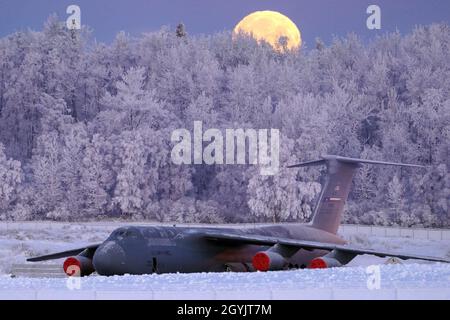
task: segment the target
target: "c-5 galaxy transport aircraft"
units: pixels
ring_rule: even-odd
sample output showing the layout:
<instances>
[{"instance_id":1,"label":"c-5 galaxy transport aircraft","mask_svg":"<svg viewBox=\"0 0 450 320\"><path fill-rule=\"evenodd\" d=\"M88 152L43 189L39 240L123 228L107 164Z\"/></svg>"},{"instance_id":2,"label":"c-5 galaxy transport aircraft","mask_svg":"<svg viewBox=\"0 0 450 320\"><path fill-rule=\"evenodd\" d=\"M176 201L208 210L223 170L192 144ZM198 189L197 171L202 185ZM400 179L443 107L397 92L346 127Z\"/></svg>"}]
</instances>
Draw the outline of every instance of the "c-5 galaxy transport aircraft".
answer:
<instances>
[{"instance_id":1,"label":"c-5 galaxy transport aircraft","mask_svg":"<svg viewBox=\"0 0 450 320\"><path fill-rule=\"evenodd\" d=\"M183 272L256 271L281 270L291 268L317 268L338 267L346 264L358 255L369 254L381 257L397 257L403 259L417 259L440 262L450 262L448 259L416 255L363 249L347 245L337 234L345 203L348 196L355 171L362 164L373 164L416 167L422 166L348 158L337 156L323 156L320 160L312 161L290 166L292 168L319 165L326 165L328 170L327 179L314 212L312 222L308 224L271 225L262 227L228 228L220 228L148 226L142 227L135 226L121 227L112 232L104 242L72 250L28 259L28 261L40 261L68 257L63 264L65 272L69 275L87 275L95 271L101 275L141 274Z\"/></svg>"}]
</instances>

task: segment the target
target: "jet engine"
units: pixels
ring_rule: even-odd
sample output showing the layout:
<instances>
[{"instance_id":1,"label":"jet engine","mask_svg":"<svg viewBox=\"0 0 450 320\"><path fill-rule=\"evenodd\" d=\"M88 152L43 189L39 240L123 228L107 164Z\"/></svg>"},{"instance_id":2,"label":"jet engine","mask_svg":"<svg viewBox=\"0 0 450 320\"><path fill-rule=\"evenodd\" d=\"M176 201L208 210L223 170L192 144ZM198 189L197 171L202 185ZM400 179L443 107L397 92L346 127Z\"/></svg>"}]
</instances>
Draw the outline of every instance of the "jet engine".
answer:
<instances>
[{"instance_id":1,"label":"jet engine","mask_svg":"<svg viewBox=\"0 0 450 320\"><path fill-rule=\"evenodd\" d=\"M286 260L283 256L276 252L268 250L269 251L262 251L255 254L252 260L252 264L255 269L259 271L271 271L280 270L284 269L287 264Z\"/></svg>"},{"instance_id":2,"label":"jet engine","mask_svg":"<svg viewBox=\"0 0 450 320\"><path fill-rule=\"evenodd\" d=\"M85 276L89 275L95 271L95 270L92 263L92 259L89 258L81 255L80 255L69 257L64 261L63 266L64 272L69 276Z\"/></svg>"},{"instance_id":3,"label":"jet engine","mask_svg":"<svg viewBox=\"0 0 450 320\"><path fill-rule=\"evenodd\" d=\"M354 258L356 254L352 253L345 252L338 250L333 250L324 256L315 258L309 264L308 268L313 269L320 269L327 268L340 267L348 263Z\"/></svg>"},{"instance_id":4,"label":"jet engine","mask_svg":"<svg viewBox=\"0 0 450 320\"><path fill-rule=\"evenodd\" d=\"M325 257L318 257L314 259L310 262L309 268L312 269L321 269L328 268L339 267L343 265L336 259L324 256Z\"/></svg>"},{"instance_id":5,"label":"jet engine","mask_svg":"<svg viewBox=\"0 0 450 320\"><path fill-rule=\"evenodd\" d=\"M252 264L255 269L259 271L271 271L282 270L288 268L288 259L294 255L299 249L295 247L282 245L277 243L266 251L262 251L258 252L254 255L252 260Z\"/></svg>"}]
</instances>

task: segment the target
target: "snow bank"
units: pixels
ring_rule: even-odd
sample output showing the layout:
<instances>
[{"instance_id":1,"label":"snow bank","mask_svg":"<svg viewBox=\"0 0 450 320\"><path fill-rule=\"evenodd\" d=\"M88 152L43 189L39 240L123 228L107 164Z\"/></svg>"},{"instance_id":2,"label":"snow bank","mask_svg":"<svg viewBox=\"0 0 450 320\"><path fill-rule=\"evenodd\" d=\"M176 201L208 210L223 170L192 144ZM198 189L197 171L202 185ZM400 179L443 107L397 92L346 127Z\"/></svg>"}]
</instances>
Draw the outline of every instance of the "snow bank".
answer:
<instances>
[{"instance_id":1,"label":"snow bank","mask_svg":"<svg viewBox=\"0 0 450 320\"><path fill-rule=\"evenodd\" d=\"M384 299L421 298L450 299L450 265L435 263L431 264L380 265L380 289L371 290L367 288L368 275L365 267L349 267L318 270L302 270L258 273L209 273L152 275L136 276L131 275L107 277L97 276L81 278L79 289L70 290L67 285L67 279L51 279L11 278L7 276L0 276L0 298L59 299L120 299L124 298L159 299L321 299Z\"/></svg>"}]
</instances>

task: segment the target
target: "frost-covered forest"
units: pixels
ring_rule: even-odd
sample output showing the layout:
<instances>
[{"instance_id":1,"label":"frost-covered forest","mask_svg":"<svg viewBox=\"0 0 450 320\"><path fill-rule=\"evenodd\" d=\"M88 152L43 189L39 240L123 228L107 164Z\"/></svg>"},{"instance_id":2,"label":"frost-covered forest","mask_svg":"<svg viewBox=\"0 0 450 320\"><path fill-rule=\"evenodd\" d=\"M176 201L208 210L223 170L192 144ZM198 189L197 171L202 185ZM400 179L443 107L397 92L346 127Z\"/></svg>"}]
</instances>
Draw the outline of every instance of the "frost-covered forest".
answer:
<instances>
[{"instance_id":1,"label":"frost-covered forest","mask_svg":"<svg viewBox=\"0 0 450 320\"><path fill-rule=\"evenodd\" d=\"M407 35L393 33L364 44L354 34L326 45L319 40L309 48L283 54L244 36L232 40L231 33L225 32L207 36L191 36L183 31L165 28L134 38L120 32L111 44L96 44L88 27L78 31L66 29L65 24L52 15L40 31L18 32L0 39L0 219L46 219L75 221L114 218L185 222L309 221L324 178L324 168L314 167L297 170L281 169L276 176L261 176L257 167L245 165L174 165L171 161L171 132L178 128L192 129L194 120L201 120L207 128L276 128L280 130L280 164L284 165L312 159L326 153L365 158L422 164L429 167L423 170L364 165L356 177L344 219L350 223L433 227L450 226L450 169L449 156L450 122L450 26L443 24L419 27Z\"/></svg>"}]
</instances>

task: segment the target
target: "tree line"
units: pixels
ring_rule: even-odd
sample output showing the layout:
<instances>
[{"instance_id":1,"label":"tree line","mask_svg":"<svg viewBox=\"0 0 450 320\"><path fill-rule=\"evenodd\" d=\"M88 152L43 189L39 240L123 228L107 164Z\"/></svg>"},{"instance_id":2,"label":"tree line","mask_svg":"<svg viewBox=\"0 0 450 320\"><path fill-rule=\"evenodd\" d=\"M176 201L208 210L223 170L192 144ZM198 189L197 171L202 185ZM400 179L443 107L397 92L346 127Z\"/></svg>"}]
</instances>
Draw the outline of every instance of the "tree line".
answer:
<instances>
[{"instance_id":1,"label":"tree line","mask_svg":"<svg viewBox=\"0 0 450 320\"><path fill-rule=\"evenodd\" d=\"M450 133L450 28L446 23L418 27L408 34L391 33L365 43L352 34L326 45L318 39L314 47L285 53L275 52L269 45L245 36L233 37L227 32L204 36L190 36L181 27L171 31L168 27L133 38L122 31L111 44L96 43L90 29L70 30L55 16L50 16L41 31L17 32L0 39L0 219L32 220L43 219L76 221L109 218L187 222L309 221L324 178L324 168L314 167L295 170L282 169L283 165L313 159L327 153L354 157L422 164L428 167L424 170L364 166L357 174L344 218L345 222L382 225L441 227L450 226L449 200L450 196L449 143ZM273 176L261 176L257 167L245 165L176 165L171 162L171 131L180 128L192 129L195 120L210 128L275 128L280 130L280 172Z\"/></svg>"}]
</instances>

